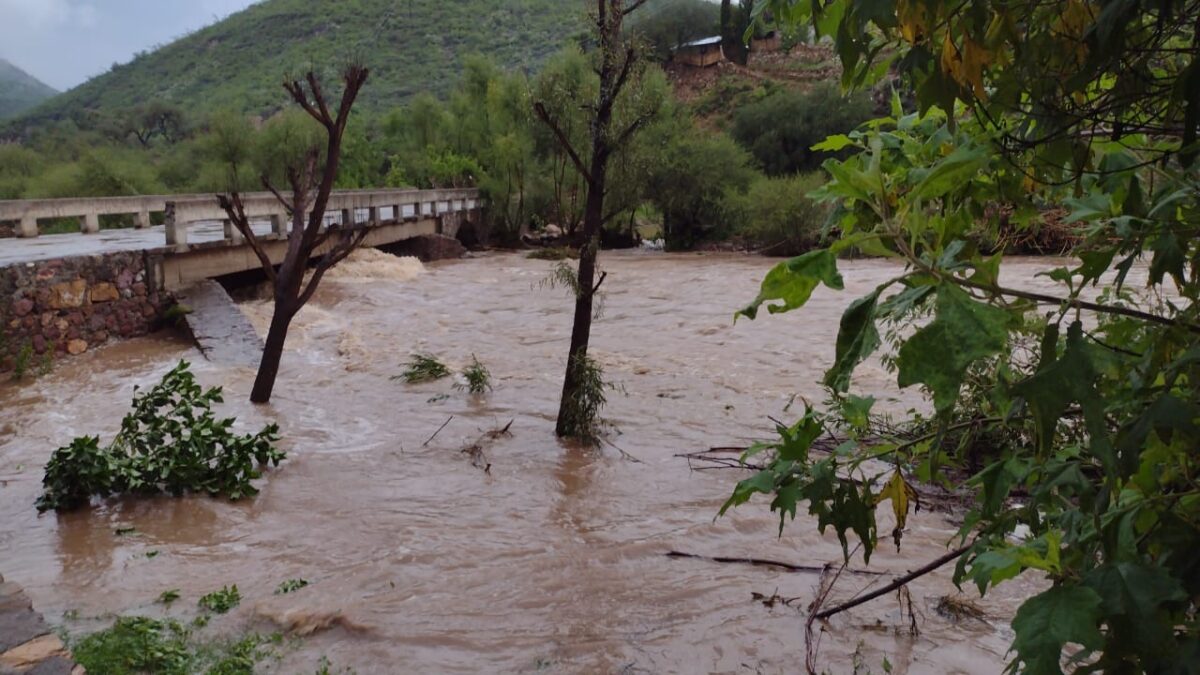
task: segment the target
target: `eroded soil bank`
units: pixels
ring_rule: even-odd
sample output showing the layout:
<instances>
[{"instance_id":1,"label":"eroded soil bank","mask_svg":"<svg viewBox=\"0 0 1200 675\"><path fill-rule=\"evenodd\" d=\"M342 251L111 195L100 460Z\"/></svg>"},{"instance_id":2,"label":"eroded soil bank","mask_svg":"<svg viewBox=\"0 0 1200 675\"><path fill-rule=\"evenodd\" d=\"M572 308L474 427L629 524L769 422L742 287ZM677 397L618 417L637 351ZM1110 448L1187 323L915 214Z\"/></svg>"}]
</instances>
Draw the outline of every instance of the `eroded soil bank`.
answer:
<instances>
[{"instance_id":1,"label":"eroded soil bank","mask_svg":"<svg viewBox=\"0 0 1200 675\"><path fill-rule=\"evenodd\" d=\"M592 344L616 390L605 413L619 431L611 439L639 463L614 450L584 451L556 443L553 431L572 304L563 292L538 287L553 265L509 254L401 270L388 260L361 261L331 278L296 322L273 405L257 411L245 403L254 372L207 363L184 341L165 336L136 339L69 361L36 383L0 388L0 570L24 587L49 620L79 632L104 626L107 615L137 613L190 618L199 595L236 582L244 603L206 630L231 633L330 624L264 667L272 672L312 672L321 656L360 672L802 672L804 619L797 609L755 601L751 593L813 599L817 575L664 556L672 548L704 555L757 556L813 565L841 559L836 536L820 536L803 516L778 539L776 520L761 501L713 522L739 473L691 471L676 454L763 438L794 395L821 401L817 382L832 356L838 320L845 305L895 273L890 262L845 262L846 292L819 291L806 311L732 324L733 311L752 297L772 261L742 257L623 253L604 255L606 302ZM238 415L245 429L277 419L290 460L264 480L260 497L237 505L203 498L114 501L86 512L38 517L33 505L49 453L76 435L115 432L136 384L152 384L181 358L192 360L202 382L227 388L226 413ZM911 587L921 634L912 636L894 598L882 599L834 618L822 642L821 659L830 672L850 672L857 661L879 673L885 657L897 673L998 673L1010 635L1006 625L1026 588L1016 581L980 602L986 620L949 621L934 609L940 597L956 593L947 571L924 578ZM496 378L496 391L478 399L453 389L449 380L412 387L391 379L413 351L434 353L456 367L477 356ZM943 515L922 512L911 518L901 553L882 543L870 568L901 573L940 555L957 526ZM486 474L459 451L465 443L511 420L513 434L488 446ZM1032 276L1048 262L1016 260L1005 265L1005 279L1036 287ZM855 387L876 393L895 390L883 368L867 367ZM845 599L879 578L843 578L832 600ZM272 595L279 582L294 577L313 582L296 594ZM183 598L169 611L155 603L160 593L177 587ZM243 307L261 329L269 307L252 301ZM454 419L427 445L422 445L451 415Z\"/></svg>"}]
</instances>

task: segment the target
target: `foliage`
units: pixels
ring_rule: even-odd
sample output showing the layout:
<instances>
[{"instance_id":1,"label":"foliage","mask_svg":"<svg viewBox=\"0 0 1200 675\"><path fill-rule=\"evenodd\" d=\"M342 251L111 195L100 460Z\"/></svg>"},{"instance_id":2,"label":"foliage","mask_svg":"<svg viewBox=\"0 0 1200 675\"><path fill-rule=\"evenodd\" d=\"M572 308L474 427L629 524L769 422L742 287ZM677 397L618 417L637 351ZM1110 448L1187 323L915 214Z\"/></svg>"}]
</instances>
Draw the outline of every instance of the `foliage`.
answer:
<instances>
[{"instance_id":1,"label":"foliage","mask_svg":"<svg viewBox=\"0 0 1200 675\"><path fill-rule=\"evenodd\" d=\"M754 449L768 459L767 469L737 486L727 507L766 492L784 522L804 502L821 527L833 526L845 547L853 534L868 556L876 544L875 509L886 500L893 508L899 546L914 478L949 483L955 471L966 471L976 498L959 533L969 548L958 564L954 580L974 582L981 592L1027 571L1046 577L1050 587L1025 601L1013 619L1012 671L1059 674L1066 645L1079 646L1069 661L1080 672L1185 672L1200 653L1195 597L1200 593L1200 568L1193 553L1200 540L1200 487L1195 474L1195 449L1200 442L1198 377L1200 262L1200 173L1192 158L1200 122L1194 30L1200 7L1183 3L988 2L897 4L842 0L820 5L791 0L764 3L778 21L809 21L820 34L833 35L849 84L869 84L894 64L915 90L922 114L905 114L897 97L890 117L820 143L821 149L852 153L824 164L831 178L822 196L837 205L838 239L828 248L782 264L768 275L759 298L743 312L752 318L765 302L772 313L800 309L818 283L841 289L836 254L853 247L905 263L895 278L848 306L841 323L835 358L825 379L835 403L828 414L810 410L796 426L778 429L779 441ZM984 256L976 242L977 227L998 228L1011 210L1019 223L1046 205L1065 204L1088 233L1074 260L1046 275L1053 292L1033 292L1000 284L1001 255ZM856 366L881 348L901 387L920 385L932 401L933 431L925 435L881 439L858 432L873 400L849 394ZM832 455L812 452L813 438L832 428L850 436ZM879 324L920 318L922 327L881 339ZM987 443L989 457L979 471L968 468L976 443ZM1136 292L1127 283L1140 257L1148 287Z\"/></svg>"},{"instance_id":2,"label":"foliage","mask_svg":"<svg viewBox=\"0 0 1200 675\"><path fill-rule=\"evenodd\" d=\"M279 439L277 425L270 425L254 435L233 434L234 418L216 419L211 405L223 402L221 388L201 389L186 361L182 361L147 392L135 394L132 411L123 418L121 429L109 445L101 448L99 437L81 437L54 452L46 468L43 495L37 500L38 511L74 509L86 505L91 497L130 493L140 495L167 494L179 496L188 492L201 492L234 500L258 494L251 482L261 476L258 467L270 463L277 466L286 456L272 444Z\"/></svg>"},{"instance_id":3,"label":"foliage","mask_svg":"<svg viewBox=\"0 0 1200 675\"><path fill-rule=\"evenodd\" d=\"M170 589L160 594L157 600L160 604L168 605L179 599L181 597L179 589Z\"/></svg>"},{"instance_id":4,"label":"foliage","mask_svg":"<svg viewBox=\"0 0 1200 675\"><path fill-rule=\"evenodd\" d=\"M160 621L143 617L120 617L110 629L87 636L72 648L73 658L89 672L116 675L133 675L150 672L166 675L189 675L194 657L188 645L188 631L176 621Z\"/></svg>"},{"instance_id":5,"label":"foliage","mask_svg":"<svg viewBox=\"0 0 1200 675\"><path fill-rule=\"evenodd\" d=\"M711 135L692 128L681 133L668 135L649 174L646 185L646 194L652 204L662 213L664 238L669 249L685 249L727 233L727 194L745 191L756 175L750 166L750 157L731 139L723 134Z\"/></svg>"},{"instance_id":6,"label":"foliage","mask_svg":"<svg viewBox=\"0 0 1200 675\"><path fill-rule=\"evenodd\" d=\"M366 55L376 85L363 92L363 109L378 112L394 107L425 90L444 97L462 68L465 55L483 51L515 70L531 70L571 41L582 24L583 14L576 4L559 0L413 0L398 4L390 0L355 0L319 5L302 0L271 0L257 3L214 24L135 58L63 94L18 121L22 126L79 117L89 110L108 111L124 109L135 101L163 101L203 116L219 109L266 118L285 107L287 99L278 82L280 73L304 73L315 64L326 64L318 76L329 80L350 55Z\"/></svg>"},{"instance_id":7,"label":"foliage","mask_svg":"<svg viewBox=\"0 0 1200 675\"><path fill-rule=\"evenodd\" d=\"M769 175L777 176L818 169L828 154L812 148L829 136L846 133L873 117L873 104L868 96L860 93L843 96L834 83L820 82L807 91L782 89L758 101L741 106L734 114L731 135L751 153Z\"/></svg>"},{"instance_id":8,"label":"foliage","mask_svg":"<svg viewBox=\"0 0 1200 675\"><path fill-rule=\"evenodd\" d=\"M219 614L224 614L239 605L241 601L241 596L236 584L234 584L206 594L199 599L198 604L203 609Z\"/></svg>"},{"instance_id":9,"label":"foliage","mask_svg":"<svg viewBox=\"0 0 1200 675\"><path fill-rule=\"evenodd\" d=\"M573 375L579 385L574 394L564 402L562 424L564 431L560 436L577 439L584 442L594 444L598 442L604 425L599 413L607 402L606 390L613 387L604 381L602 367L588 355L573 357L570 366L574 371Z\"/></svg>"},{"instance_id":10,"label":"foliage","mask_svg":"<svg viewBox=\"0 0 1200 675\"><path fill-rule=\"evenodd\" d=\"M307 580L297 578L295 579L289 579L279 584L275 591L276 595L287 594L300 590L310 584Z\"/></svg>"},{"instance_id":11,"label":"foliage","mask_svg":"<svg viewBox=\"0 0 1200 675\"><path fill-rule=\"evenodd\" d=\"M485 393L493 388L491 382L491 376L490 372L483 364L479 362L476 356L472 355L472 362L463 370L462 374L465 380L465 384L456 382L455 387L461 389L466 389L470 394L480 395Z\"/></svg>"},{"instance_id":12,"label":"foliage","mask_svg":"<svg viewBox=\"0 0 1200 675\"><path fill-rule=\"evenodd\" d=\"M76 662L90 673L102 673L106 675L137 675L143 673L154 673L158 675L191 675L196 672L211 675L253 675L257 663L270 656L271 651L263 646L279 640L276 636L270 638L252 634L233 641L206 641L198 639L192 631L175 620L158 620L145 617L119 617L110 628L87 636L72 645L72 654Z\"/></svg>"},{"instance_id":13,"label":"foliage","mask_svg":"<svg viewBox=\"0 0 1200 675\"><path fill-rule=\"evenodd\" d=\"M660 0L649 4L632 15L628 30L647 44L655 60L667 61L676 47L690 41L715 35L719 31L720 19L717 5L707 0Z\"/></svg>"},{"instance_id":14,"label":"foliage","mask_svg":"<svg viewBox=\"0 0 1200 675\"><path fill-rule=\"evenodd\" d=\"M16 116L36 106L59 92L34 78L6 60L0 58L0 120Z\"/></svg>"},{"instance_id":15,"label":"foliage","mask_svg":"<svg viewBox=\"0 0 1200 675\"><path fill-rule=\"evenodd\" d=\"M733 193L727 196L727 218L738 233L765 253L772 255L796 255L815 248L821 239L821 231L829 212L828 208L807 196L825 181L820 174L812 174L780 178L758 177L744 194Z\"/></svg>"},{"instance_id":16,"label":"foliage","mask_svg":"<svg viewBox=\"0 0 1200 675\"><path fill-rule=\"evenodd\" d=\"M413 384L438 380L450 375L451 371L433 355L423 354L414 354L407 365L406 370L398 377L392 379L403 379L406 383Z\"/></svg>"}]
</instances>

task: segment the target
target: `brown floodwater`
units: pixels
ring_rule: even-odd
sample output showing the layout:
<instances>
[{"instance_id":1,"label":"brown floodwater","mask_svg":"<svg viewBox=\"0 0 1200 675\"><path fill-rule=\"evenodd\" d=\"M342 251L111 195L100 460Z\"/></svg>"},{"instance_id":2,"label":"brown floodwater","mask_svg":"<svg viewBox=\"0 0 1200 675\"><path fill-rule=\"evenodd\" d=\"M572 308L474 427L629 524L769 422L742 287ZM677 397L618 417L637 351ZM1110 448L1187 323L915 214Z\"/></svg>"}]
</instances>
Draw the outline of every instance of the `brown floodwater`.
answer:
<instances>
[{"instance_id":1,"label":"brown floodwater","mask_svg":"<svg viewBox=\"0 0 1200 675\"><path fill-rule=\"evenodd\" d=\"M312 673L321 657L358 672L793 673L804 671L803 612L818 584L817 574L665 556L671 549L712 556L750 556L817 565L841 560L835 534L820 535L804 515L777 538L777 520L760 500L714 520L739 471L694 472L677 454L763 439L794 396L821 401L818 381L832 357L839 316L847 303L899 271L885 261L843 262L847 291L820 289L804 311L733 324L733 311L753 297L772 260L735 256L630 253L605 254L605 312L593 329L593 352L615 385L604 413L615 427L611 445L595 452L561 444L552 435L573 304L563 291L540 287L554 264L507 254L426 266L366 255L330 279L295 324L272 405L257 409L246 403L254 372L206 362L187 341L165 334L126 342L60 363L50 375L29 384L0 386L0 573L24 586L48 619L75 634L103 627L106 617L125 613L191 618L199 595L235 583L244 597L241 606L204 629L212 635L277 631L280 625L324 629L280 649L282 659L263 664L267 672ZM34 508L44 464L54 449L79 434L113 435L136 385L151 385L180 359L189 359L202 382L226 387L224 414L236 415L243 430L278 420L289 459L261 481L262 495L237 504L205 498L112 500L77 514L39 516ZM977 602L987 617L955 622L934 611L939 597L957 594L947 569L911 585L920 634L913 635L893 595L832 618L821 641L820 663L830 672L881 671L885 657L896 673L996 673L1004 665L1011 613L1038 581L1014 581ZM883 537L869 568L899 574L941 555L957 527L950 516L922 511L911 518L900 553ZM412 352L430 352L459 367L476 355L492 372L496 390L480 398L453 389L451 380L412 386L392 379ZM854 384L859 390L893 392L886 404L901 409L916 402L877 364L868 364ZM484 472L460 449L511 420L511 435L486 444ZM1047 261L1006 262L1004 277L1035 287L1047 282L1031 278ZM887 578L847 575L830 598L837 602ZM242 307L261 330L269 317L268 305L252 300ZM291 595L272 594L281 580L304 577L312 585ZM167 610L154 601L166 589L179 589L183 599ZM751 595L777 593L798 602L767 607Z\"/></svg>"}]
</instances>

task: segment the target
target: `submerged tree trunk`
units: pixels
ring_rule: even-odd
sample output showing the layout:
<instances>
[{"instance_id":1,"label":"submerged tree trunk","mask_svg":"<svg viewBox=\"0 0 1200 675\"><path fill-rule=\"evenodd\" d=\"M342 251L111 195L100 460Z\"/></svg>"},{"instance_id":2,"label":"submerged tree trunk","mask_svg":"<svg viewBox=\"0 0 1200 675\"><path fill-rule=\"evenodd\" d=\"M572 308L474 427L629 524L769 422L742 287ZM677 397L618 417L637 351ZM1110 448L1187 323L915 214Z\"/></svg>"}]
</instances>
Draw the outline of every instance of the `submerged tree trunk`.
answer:
<instances>
[{"instance_id":1,"label":"submerged tree trunk","mask_svg":"<svg viewBox=\"0 0 1200 675\"><path fill-rule=\"evenodd\" d=\"M270 400L277 377L288 332L293 315L283 311L277 304L266 339L262 357L250 398L252 403L266 403Z\"/></svg>"},{"instance_id":2,"label":"submerged tree trunk","mask_svg":"<svg viewBox=\"0 0 1200 675\"><path fill-rule=\"evenodd\" d=\"M580 392L583 369L587 362L591 328L594 315L594 298L598 287L595 280L600 242L600 231L603 224L603 199L607 168L593 161L592 174L584 220L584 243L580 251L577 280L576 299L571 339L559 411L556 424L556 434L561 437L578 435L582 430L576 428L577 418L575 407Z\"/></svg>"},{"instance_id":3,"label":"submerged tree trunk","mask_svg":"<svg viewBox=\"0 0 1200 675\"><path fill-rule=\"evenodd\" d=\"M590 437L596 425L595 413L603 398L587 357L593 318L596 292L604 276L597 281L597 257L599 252L601 231L606 221L617 214L606 214L604 209L608 167L611 159L633 135L657 114L657 110L639 112L615 134L612 129L615 105L623 89L639 76L639 56L634 47L624 42L622 31L623 19L647 0L596 0L596 12L593 18L598 43L596 71L599 77L599 87L595 103L588 106L595 114L590 126L590 146L585 153L574 147L560 124L541 101L534 105L536 114L554 132L559 144L583 179L587 189L583 226L583 238L575 288L575 308L571 339L556 429L559 437Z\"/></svg>"},{"instance_id":4,"label":"submerged tree trunk","mask_svg":"<svg viewBox=\"0 0 1200 675\"><path fill-rule=\"evenodd\" d=\"M367 232L366 228L355 228L353 222L324 228L324 216L338 171L342 141L352 107L368 75L368 69L354 63L343 73L344 89L339 107L332 113L316 76L311 72L306 75L307 88L298 80L285 82L284 86L294 101L324 128L326 135L323 163L321 147L306 147L300 164L286 167L286 177L291 189L290 199L272 185L270 176L263 174L262 183L292 216L286 254L277 269L252 227L238 191L218 196L218 202L258 258L274 292L274 312L251 397L253 403L269 403L275 385L290 323L299 310L310 300L326 271L342 260L361 244ZM319 256L311 278L306 283L305 273L316 252L328 244L326 252ZM232 169L236 184L236 163Z\"/></svg>"}]
</instances>

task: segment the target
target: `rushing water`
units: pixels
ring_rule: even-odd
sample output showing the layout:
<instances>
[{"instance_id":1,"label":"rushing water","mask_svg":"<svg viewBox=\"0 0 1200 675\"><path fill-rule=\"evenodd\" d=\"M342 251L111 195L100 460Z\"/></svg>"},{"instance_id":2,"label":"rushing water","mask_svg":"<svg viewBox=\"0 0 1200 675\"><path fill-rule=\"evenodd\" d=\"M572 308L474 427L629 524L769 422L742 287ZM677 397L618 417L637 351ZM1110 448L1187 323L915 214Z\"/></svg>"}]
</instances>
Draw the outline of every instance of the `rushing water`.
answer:
<instances>
[{"instance_id":1,"label":"rushing water","mask_svg":"<svg viewBox=\"0 0 1200 675\"><path fill-rule=\"evenodd\" d=\"M135 613L191 617L199 595L235 582L243 592L242 606L206 629L218 633L322 628L266 665L273 672L312 673L321 655L360 672L803 672L803 612L753 600L752 592L811 601L818 575L665 556L672 549L706 555L751 556L815 565L841 559L834 533L821 536L803 515L777 539L777 520L760 500L713 521L739 472L693 472L676 454L763 438L794 395L820 401L819 378L830 359L843 306L898 271L887 261L845 262L846 292L819 290L806 310L733 324L733 311L752 297L772 261L741 256L604 254L606 308L593 333L593 352L617 386L604 413L619 431L611 437L622 450L587 451L559 444L552 435L573 305L562 291L539 287L553 264L506 254L428 266L367 256L328 279L294 327L272 406L256 410L246 403L254 372L207 363L186 341L166 334L130 341L61 363L52 374L29 385L0 387L0 573L22 584L49 619L77 632L102 627L106 615ZM152 384L181 358L192 360L202 382L226 387L225 411L249 429L277 419L290 460L263 480L261 496L240 504L200 498L111 501L85 512L38 516L33 505L50 451L79 434L114 434L136 384ZM911 586L920 632L912 636L893 595L831 619L821 643L821 663L832 672L850 672L856 660L878 673L885 656L897 673L999 672L1003 664L1012 613L1029 586L1017 581L979 601L987 619L953 622L934 610L939 597L956 594L946 569ZM496 391L477 399L442 382L413 386L392 380L411 352L430 352L459 367L476 354L496 379ZM911 518L901 553L883 540L870 568L899 574L939 555L957 526L943 515L922 512ZM486 474L460 448L512 419L511 436L486 444ZM854 384L864 391L890 391L894 377L870 364ZM880 578L844 575L831 598L842 601ZM1030 279L1043 262L1006 262L1005 279ZM313 584L291 595L272 595L279 582L299 576ZM251 300L243 308L261 329L269 319L269 305ZM170 587L184 596L168 611L154 601Z\"/></svg>"}]
</instances>

